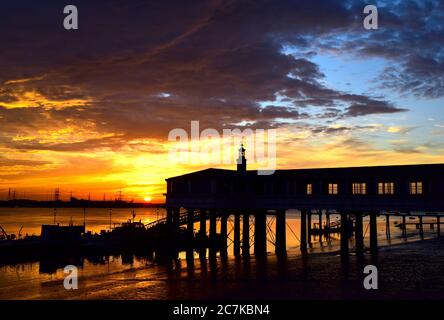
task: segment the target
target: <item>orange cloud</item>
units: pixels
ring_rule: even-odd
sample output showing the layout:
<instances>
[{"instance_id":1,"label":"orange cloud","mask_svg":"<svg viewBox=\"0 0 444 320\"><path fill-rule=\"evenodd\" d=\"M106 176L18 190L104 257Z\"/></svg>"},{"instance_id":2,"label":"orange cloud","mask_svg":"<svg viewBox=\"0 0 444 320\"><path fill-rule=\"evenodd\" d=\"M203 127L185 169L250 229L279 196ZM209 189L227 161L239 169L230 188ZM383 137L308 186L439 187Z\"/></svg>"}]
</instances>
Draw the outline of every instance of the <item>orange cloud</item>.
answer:
<instances>
[{"instance_id":1,"label":"orange cloud","mask_svg":"<svg viewBox=\"0 0 444 320\"><path fill-rule=\"evenodd\" d=\"M71 99L57 100L49 98L43 95L35 90L28 90L30 91L18 92L14 92L10 95L16 100L8 102L0 102L0 106L1 106L7 109L24 108L31 108L42 107L45 109L54 109L58 110L71 107L84 107L90 105L93 101L90 99Z\"/></svg>"}]
</instances>

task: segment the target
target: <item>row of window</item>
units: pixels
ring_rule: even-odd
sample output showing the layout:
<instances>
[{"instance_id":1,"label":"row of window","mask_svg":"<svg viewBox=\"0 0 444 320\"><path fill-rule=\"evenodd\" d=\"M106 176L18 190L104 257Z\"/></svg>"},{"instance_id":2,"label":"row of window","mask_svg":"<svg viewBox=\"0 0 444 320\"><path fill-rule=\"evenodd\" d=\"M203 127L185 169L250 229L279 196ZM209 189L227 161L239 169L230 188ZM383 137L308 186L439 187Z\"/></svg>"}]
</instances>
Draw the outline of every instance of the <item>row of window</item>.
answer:
<instances>
[{"instance_id":1,"label":"row of window","mask_svg":"<svg viewBox=\"0 0 444 320\"><path fill-rule=\"evenodd\" d=\"M377 191L379 195L389 195L395 193L394 182L379 182L378 185ZM418 194L423 194L423 184L419 180L415 182L409 182L409 193L413 195ZM367 192L367 183L352 183L352 194L357 195L365 195ZM337 195L339 192L338 183L328 183L328 195ZM309 183L306 188L307 195L313 194L313 184Z\"/></svg>"}]
</instances>

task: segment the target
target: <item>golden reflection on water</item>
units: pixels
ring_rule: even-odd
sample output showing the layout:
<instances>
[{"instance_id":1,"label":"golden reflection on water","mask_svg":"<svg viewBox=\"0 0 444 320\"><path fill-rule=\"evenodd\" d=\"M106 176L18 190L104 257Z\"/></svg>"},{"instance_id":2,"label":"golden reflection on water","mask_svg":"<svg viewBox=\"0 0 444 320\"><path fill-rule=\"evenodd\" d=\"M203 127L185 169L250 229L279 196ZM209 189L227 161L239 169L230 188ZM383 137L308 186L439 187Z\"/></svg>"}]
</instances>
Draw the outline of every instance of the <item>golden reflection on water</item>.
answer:
<instances>
[{"instance_id":1,"label":"golden reflection on water","mask_svg":"<svg viewBox=\"0 0 444 320\"><path fill-rule=\"evenodd\" d=\"M151 257L128 255L60 259L0 266L0 299L67 298L76 298L81 294L83 298L102 297L109 290L116 292L124 290L125 285L119 287L120 282L137 281L136 288L155 287L159 282L169 281L173 278L206 277L214 274L232 276L233 269L239 268L239 262L231 257L232 246L228 240L229 245L228 251L230 256L226 262L218 254L213 262L207 252L203 261L197 252L193 251L191 257L184 252L180 252L178 261L170 261L166 264L158 264ZM27 233L39 233L41 223L51 223L51 209L39 208L0 208L0 225L9 230L13 230L22 224ZM287 222L286 233L288 256L299 256L299 242L300 222L298 212L292 211L287 214ZM401 222L401 217L393 217L390 222L391 240L386 239L385 217L378 217L378 245L394 244L404 242L401 236L401 230L395 226L395 222ZM109 209L88 209L87 218L87 229L96 232L109 226ZM79 267L79 277L81 281L81 290L75 293L64 290L62 284L64 276L63 269L66 264L73 264ZM330 243L317 237L312 238L312 252L326 252L338 249L338 241L334 235ZM148 223L164 216L164 209L135 209L136 219ZM71 218L78 223L83 220L83 209L60 209L59 223L68 222ZM267 248L269 260L275 260L273 240L275 227L275 220L270 215L268 221L269 227ZM113 216L116 222L121 222L131 218L131 209L113 209ZM258 269L250 264L242 264L242 273L246 278L254 273L266 272L266 269ZM425 238L436 236L436 228L431 230L428 222L435 222L434 218L424 218L424 226ZM408 232L409 236L408 241L419 240L419 233L414 226L409 226ZM228 222L228 237L232 237L233 220ZM161 298L164 293L154 288L153 297ZM369 246L368 231L365 236L365 244ZM368 219L364 217L364 230L367 229ZM317 217L313 214L312 223L317 222ZM338 217L334 215L330 218L333 222ZM197 222L194 226L196 232L199 227ZM249 234L254 235L254 226ZM417 222L418 218L408 222ZM353 240L349 245L353 248ZM220 231L219 223L216 230ZM253 245L250 252L253 253Z\"/></svg>"}]
</instances>

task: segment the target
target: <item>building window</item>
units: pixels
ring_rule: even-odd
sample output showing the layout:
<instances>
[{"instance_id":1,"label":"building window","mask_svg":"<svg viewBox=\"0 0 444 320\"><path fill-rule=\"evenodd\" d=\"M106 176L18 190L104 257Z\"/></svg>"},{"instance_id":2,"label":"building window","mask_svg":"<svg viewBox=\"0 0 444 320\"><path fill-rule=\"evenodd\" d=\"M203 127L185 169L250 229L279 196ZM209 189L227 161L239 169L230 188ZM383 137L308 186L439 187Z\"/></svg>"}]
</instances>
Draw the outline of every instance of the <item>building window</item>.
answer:
<instances>
[{"instance_id":1,"label":"building window","mask_svg":"<svg viewBox=\"0 0 444 320\"><path fill-rule=\"evenodd\" d=\"M333 195L339 194L338 193L338 184L333 183L329 183L328 186L328 194Z\"/></svg>"},{"instance_id":2,"label":"building window","mask_svg":"<svg viewBox=\"0 0 444 320\"><path fill-rule=\"evenodd\" d=\"M353 183L352 186L352 194L366 194L366 183Z\"/></svg>"},{"instance_id":3,"label":"building window","mask_svg":"<svg viewBox=\"0 0 444 320\"><path fill-rule=\"evenodd\" d=\"M422 182L410 182L409 185L410 194L422 194L423 192L423 187Z\"/></svg>"},{"instance_id":4,"label":"building window","mask_svg":"<svg viewBox=\"0 0 444 320\"><path fill-rule=\"evenodd\" d=\"M310 183L308 184L307 185L307 190L306 188L307 195L311 195L313 192L313 187L311 183Z\"/></svg>"},{"instance_id":5,"label":"building window","mask_svg":"<svg viewBox=\"0 0 444 320\"><path fill-rule=\"evenodd\" d=\"M394 183L392 182L385 182L381 183L378 183L378 194L394 194Z\"/></svg>"}]
</instances>

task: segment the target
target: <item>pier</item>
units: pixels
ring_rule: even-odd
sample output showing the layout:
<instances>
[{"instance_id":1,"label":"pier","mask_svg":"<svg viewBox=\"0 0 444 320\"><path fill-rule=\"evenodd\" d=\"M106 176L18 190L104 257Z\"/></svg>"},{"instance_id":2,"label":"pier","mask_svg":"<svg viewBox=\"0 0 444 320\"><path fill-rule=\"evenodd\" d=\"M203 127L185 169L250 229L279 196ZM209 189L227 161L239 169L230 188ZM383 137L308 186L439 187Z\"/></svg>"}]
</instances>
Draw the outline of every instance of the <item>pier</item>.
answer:
<instances>
[{"instance_id":1,"label":"pier","mask_svg":"<svg viewBox=\"0 0 444 320\"><path fill-rule=\"evenodd\" d=\"M378 233L377 216L383 215L386 219L386 236L390 238L390 217L397 216L402 218L401 226L404 237L406 233L406 217L418 217L420 222L415 222L422 235L424 226L423 217L432 217L437 222L428 224L432 229L436 224L438 235L440 235L441 218L444 214L444 164L405 165L385 166L311 169L277 170L271 175L258 175L257 171L247 169L247 161L245 157L245 149L240 147L237 170L216 169L212 168L167 179L166 205L167 215L164 219L146 226L149 229L163 223L172 230L172 240L182 226L186 226L190 237L194 234L194 223L199 222L199 234L206 235L207 220L209 223L209 248L220 247L221 254L227 254L227 221L233 221L232 247L234 256L248 256L253 245L255 256L260 257L266 255L267 233L267 217L271 216L276 220L274 234L275 253L279 255L286 255L286 211L292 209L298 210L302 218L299 233L301 252L305 254L312 245L312 235L327 238L332 234L338 234L340 238L340 252L343 257L347 257L350 251L349 240L353 235L355 242L355 252L360 255L368 251L373 254L378 251ZM365 249L363 223L364 216L369 218L369 247ZM335 222L330 221L332 214L340 215L340 220ZM216 226L218 220L221 232L217 235Z\"/></svg>"}]
</instances>

